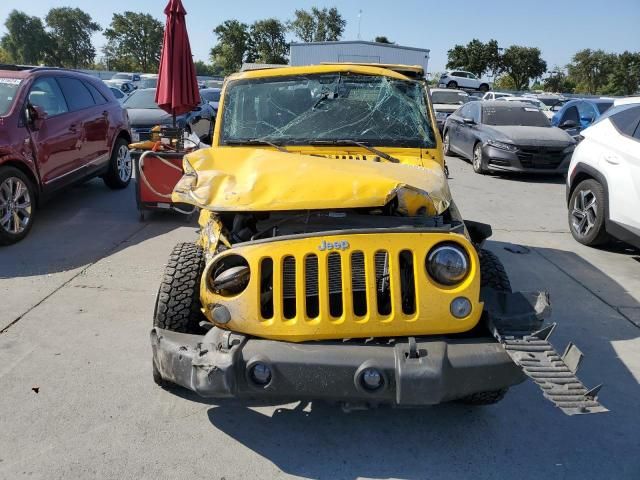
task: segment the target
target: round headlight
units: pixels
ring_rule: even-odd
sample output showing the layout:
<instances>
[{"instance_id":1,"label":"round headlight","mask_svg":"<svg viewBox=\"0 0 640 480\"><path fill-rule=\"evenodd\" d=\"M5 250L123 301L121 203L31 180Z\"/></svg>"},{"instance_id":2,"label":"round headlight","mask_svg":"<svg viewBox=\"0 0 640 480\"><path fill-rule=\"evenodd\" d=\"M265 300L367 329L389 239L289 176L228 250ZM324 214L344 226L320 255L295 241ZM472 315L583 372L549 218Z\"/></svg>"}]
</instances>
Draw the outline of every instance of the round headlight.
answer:
<instances>
[{"instance_id":1,"label":"round headlight","mask_svg":"<svg viewBox=\"0 0 640 480\"><path fill-rule=\"evenodd\" d=\"M216 293L225 296L230 296L238 294L245 290L248 285L250 277L250 269L248 263L243 257L234 254L230 254L214 262L209 271L209 277L208 281L210 289Z\"/></svg>"},{"instance_id":2,"label":"round headlight","mask_svg":"<svg viewBox=\"0 0 640 480\"><path fill-rule=\"evenodd\" d=\"M437 245L429 253L426 260L426 268L429 275L437 282L443 285L450 286L457 284L463 281L467 275L469 270L469 260L465 251L460 247L451 243Z\"/></svg>"}]
</instances>

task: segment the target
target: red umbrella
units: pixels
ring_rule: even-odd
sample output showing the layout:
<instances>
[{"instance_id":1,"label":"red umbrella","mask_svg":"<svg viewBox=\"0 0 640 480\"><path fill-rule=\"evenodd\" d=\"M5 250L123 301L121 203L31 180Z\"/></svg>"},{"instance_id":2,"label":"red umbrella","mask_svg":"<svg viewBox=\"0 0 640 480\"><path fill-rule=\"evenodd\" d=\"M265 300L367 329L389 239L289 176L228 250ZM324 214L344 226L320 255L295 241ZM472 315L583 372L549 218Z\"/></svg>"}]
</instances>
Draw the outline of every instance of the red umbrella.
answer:
<instances>
[{"instance_id":1,"label":"red umbrella","mask_svg":"<svg viewBox=\"0 0 640 480\"><path fill-rule=\"evenodd\" d=\"M192 110L200 103L200 95L198 89L197 79L189 42L185 19L186 11L183 6L181 0L170 0L164 11L167 17L163 42L155 101L160 108L173 115L175 127L175 116L183 114Z\"/></svg>"}]
</instances>

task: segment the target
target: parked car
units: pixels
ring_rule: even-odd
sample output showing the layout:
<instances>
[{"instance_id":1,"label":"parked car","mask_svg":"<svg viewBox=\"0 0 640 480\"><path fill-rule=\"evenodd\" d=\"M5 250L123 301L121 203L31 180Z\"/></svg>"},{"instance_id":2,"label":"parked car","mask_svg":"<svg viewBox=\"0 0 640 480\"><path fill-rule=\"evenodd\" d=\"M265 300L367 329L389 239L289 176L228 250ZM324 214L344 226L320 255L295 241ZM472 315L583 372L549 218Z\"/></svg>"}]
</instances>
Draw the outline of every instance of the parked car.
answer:
<instances>
[{"instance_id":1,"label":"parked car","mask_svg":"<svg viewBox=\"0 0 640 480\"><path fill-rule=\"evenodd\" d=\"M115 189L125 188L130 181L132 169L128 146L131 140L126 114L109 89L97 78L75 71L60 69L3 65L0 71L0 171L0 244L5 245L20 241L28 234L34 222L37 207L60 189L95 176L101 176L108 187Z\"/></svg>"},{"instance_id":2,"label":"parked car","mask_svg":"<svg viewBox=\"0 0 640 480\"><path fill-rule=\"evenodd\" d=\"M461 90L445 89L432 89L431 92L432 104L435 112L438 129L442 132L447 117L465 103L470 102L470 96L465 92Z\"/></svg>"},{"instance_id":3,"label":"parked car","mask_svg":"<svg viewBox=\"0 0 640 480\"><path fill-rule=\"evenodd\" d=\"M591 246L601 245L613 237L640 248L640 103L631 103L612 108L590 127L581 132L583 139L576 148L572 158L567 179L568 220L571 233L578 242Z\"/></svg>"},{"instance_id":4,"label":"parked car","mask_svg":"<svg viewBox=\"0 0 640 480\"><path fill-rule=\"evenodd\" d=\"M133 141L148 140L151 136L151 129L157 125L171 126L173 121L172 116L159 108L155 101L156 88L149 89L138 89L127 98L122 105L128 112ZM201 99L201 103L192 111L176 117L177 125L189 132L196 133L201 140L210 143L212 135L215 115L213 107Z\"/></svg>"},{"instance_id":5,"label":"parked car","mask_svg":"<svg viewBox=\"0 0 640 480\"><path fill-rule=\"evenodd\" d=\"M493 171L522 171L538 173L563 173L567 171L575 141L563 130L552 127L540 110L522 102L498 101L469 102L450 115L445 124L443 144L446 154L456 153L472 161L473 168L476 173L484 174Z\"/></svg>"},{"instance_id":6,"label":"parked car","mask_svg":"<svg viewBox=\"0 0 640 480\"><path fill-rule=\"evenodd\" d=\"M498 99L500 101L508 101L510 102L517 101L528 104L537 108L548 118L551 119L554 113L548 106L536 98L535 97L525 96L518 97L514 96L507 97L503 97Z\"/></svg>"},{"instance_id":7,"label":"parked car","mask_svg":"<svg viewBox=\"0 0 640 480\"><path fill-rule=\"evenodd\" d=\"M133 92L136 88L133 83L125 81L119 81L105 80L104 83L110 88L115 88L121 91L126 95L128 95Z\"/></svg>"},{"instance_id":8,"label":"parked car","mask_svg":"<svg viewBox=\"0 0 640 480\"><path fill-rule=\"evenodd\" d=\"M117 100L121 103L127 98L127 93L126 95L123 91L116 87L108 87L116 99Z\"/></svg>"},{"instance_id":9,"label":"parked car","mask_svg":"<svg viewBox=\"0 0 640 480\"><path fill-rule=\"evenodd\" d=\"M640 96L631 96L627 97L624 97L615 99L614 102L614 106L624 105L629 104L635 104L640 103Z\"/></svg>"},{"instance_id":10,"label":"parked car","mask_svg":"<svg viewBox=\"0 0 640 480\"><path fill-rule=\"evenodd\" d=\"M141 77L139 88L157 88L157 84L159 75L157 74L143 74L139 77Z\"/></svg>"},{"instance_id":11,"label":"parked car","mask_svg":"<svg viewBox=\"0 0 640 480\"><path fill-rule=\"evenodd\" d=\"M486 92L490 89L489 84L472 73L460 70L452 70L442 74L439 80L438 87L443 87L456 89L460 88L476 90Z\"/></svg>"},{"instance_id":12,"label":"parked car","mask_svg":"<svg viewBox=\"0 0 640 480\"><path fill-rule=\"evenodd\" d=\"M204 88L200 90L200 96L212 106L215 112L217 112L219 104L221 92L221 88Z\"/></svg>"},{"instance_id":13,"label":"parked car","mask_svg":"<svg viewBox=\"0 0 640 480\"><path fill-rule=\"evenodd\" d=\"M133 73L120 72L116 74L109 80L115 85L127 82L133 85L134 89L138 89L141 79L141 75Z\"/></svg>"},{"instance_id":14,"label":"parked car","mask_svg":"<svg viewBox=\"0 0 640 480\"><path fill-rule=\"evenodd\" d=\"M514 97L514 95L510 93L502 92L497 92L491 91L493 92L487 92L483 95L482 100L495 100L501 98Z\"/></svg>"},{"instance_id":15,"label":"parked car","mask_svg":"<svg viewBox=\"0 0 640 480\"><path fill-rule=\"evenodd\" d=\"M578 136L582 130L588 127L594 122L613 105L613 99L576 99L566 102L553 116L551 120L552 125L560 128L566 131L574 138Z\"/></svg>"}]
</instances>

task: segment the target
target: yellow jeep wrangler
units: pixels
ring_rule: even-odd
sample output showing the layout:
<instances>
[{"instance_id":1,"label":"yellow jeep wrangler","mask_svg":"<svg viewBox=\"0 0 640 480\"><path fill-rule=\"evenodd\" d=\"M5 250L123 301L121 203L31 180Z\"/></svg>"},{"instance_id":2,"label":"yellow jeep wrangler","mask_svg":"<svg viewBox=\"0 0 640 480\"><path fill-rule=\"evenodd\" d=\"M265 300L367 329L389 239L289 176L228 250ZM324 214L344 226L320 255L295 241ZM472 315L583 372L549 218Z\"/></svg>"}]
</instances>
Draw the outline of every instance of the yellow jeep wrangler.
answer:
<instances>
[{"instance_id":1,"label":"yellow jeep wrangler","mask_svg":"<svg viewBox=\"0 0 640 480\"><path fill-rule=\"evenodd\" d=\"M157 297L152 334L154 380L161 385L178 384L206 397L327 400L354 406L384 404L418 406L457 400L486 405L500 400L508 388L532 376L548 397L568 414L605 410L573 374L582 355L574 346L559 357L547 341L550 328L539 329L550 307L545 293L512 293L509 280L497 257L481 247L491 227L475 222L464 222L451 197L446 178L441 143L421 67L351 64L333 64L250 71L230 76L223 89L212 146L185 156L184 175L173 192L173 200L200 208L200 235L195 243L178 244L171 255Z\"/></svg>"}]
</instances>

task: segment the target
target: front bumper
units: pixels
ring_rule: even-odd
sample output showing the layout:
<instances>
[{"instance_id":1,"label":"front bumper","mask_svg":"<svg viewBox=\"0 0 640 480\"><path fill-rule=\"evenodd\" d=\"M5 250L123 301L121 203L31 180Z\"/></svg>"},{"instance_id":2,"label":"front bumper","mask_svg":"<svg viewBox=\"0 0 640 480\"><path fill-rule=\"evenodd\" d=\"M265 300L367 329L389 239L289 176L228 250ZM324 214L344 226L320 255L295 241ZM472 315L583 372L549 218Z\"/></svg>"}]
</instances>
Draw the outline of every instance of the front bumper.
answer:
<instances>
[{"instance_id":1,"label":"front bumper","mask_svg":"<svg viewBox=\"0 0 640 480\"><path fill-rule=\"evenodd\" d=\"M520 172L543 174L565 174L568 170L571 159L571 152L565 154L561 161L556 166L550 165L551 162L546 161L544 158L527 160L521 159L517 152L512 152L501 149L486 144L482 147L483 157L489 171Z\"/></svg>"},{"instance_id":2,"label":"front bumper","mask_svg":"<svg viewBox=\"0 0 640 480\"><path fill-rule=\"evenodd\" d=\"M213 327L206 335L183 334L155 328L151 332L154 369L162 379L189 389L204 397L262 398L296 400L325 400L375 403L414 406L435 404L464 397L477 392L503 389L522 382L525 378L520 368L516 366L499 343L492 338L446 338L432 337L402 338L394 343L384 342L375 343L332 341L295 343L254 338ZM271 372L271 380L264 387L253 381L250 372L257 363L265 364ZM374 390L366 389L362 380L363 370L375 368L382 376L382 385Z\"/></svg>"}]
</instances>

